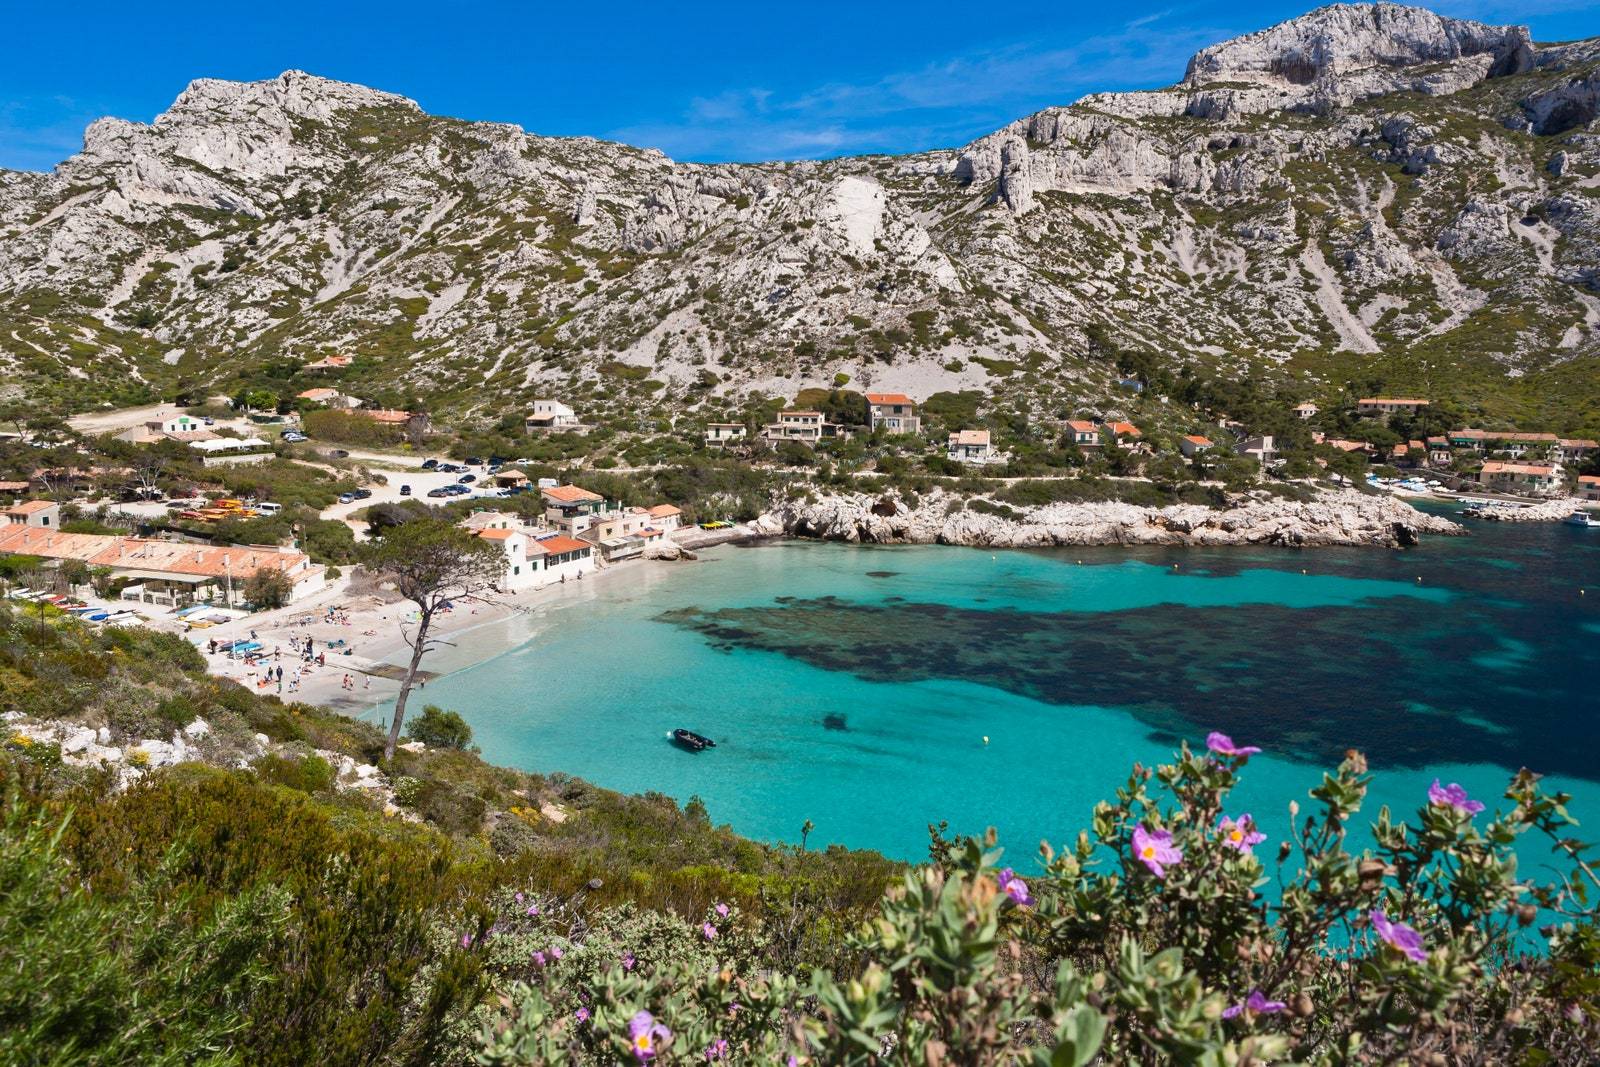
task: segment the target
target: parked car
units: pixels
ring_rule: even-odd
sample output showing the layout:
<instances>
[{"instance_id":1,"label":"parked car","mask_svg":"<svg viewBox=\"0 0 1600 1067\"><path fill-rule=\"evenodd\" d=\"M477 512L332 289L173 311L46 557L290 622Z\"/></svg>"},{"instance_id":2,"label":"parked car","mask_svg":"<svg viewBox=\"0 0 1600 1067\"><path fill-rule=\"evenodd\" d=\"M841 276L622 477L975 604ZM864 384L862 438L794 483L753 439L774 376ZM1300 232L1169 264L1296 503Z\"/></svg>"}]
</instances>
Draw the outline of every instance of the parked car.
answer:
<instances>
[{"instance_id":1,"label":"parked car","mask_svg":"<svg viewBox=\"0 0 1600 1067\"><path fill-rule=\"evenodd\" d=\"M449 491L449 487L442 487L427 491L426 495L430 498L444 498L454 495Z\"/></svg>"},{"instance_id":2,"label":"parked car","mask_svg":"<svg viewBox=\"0 0 1600 1067\"><path fill-rule=\"evenodd\" d=\"M470 466L482 465L483 461L480 457L472 456L468 456L464 462Z\"/></svg>"},{"instance_id":3,"label":"parked car","mask_svg":"<svg viewBox=\"0 0 1600 1067\"><path fill-rule=\"evenodd\" d=\"M459 477L458 482L461 484L469 484L476 481L476 476L467 472Z\"/></svg>"},{"instance_id":4,"label":"parked car","mask_svg":"<svg viewBox=\"0 0 1600 1067\"><path fill-rule=\"evenodd\" d=\"M305 434L295 431L287 431L282 436L282 441L293 443L305 442L309 439Z\"/></svg>"},{"instance_id":5,"label":"parked car","mask_svg":"<svg viewBox=\"0 0 1600 1067\"><path fill-rule=\"evenodd\" d=\"M327 453L333 458L348 458L350 454L347 450L340 449L336 449Z\"/></svg>"},{"instance_id":6,"label":"parked car","mask_svg":"<svg viewBox=\"0 0 1600 1067\"><path fill-rule=\"evenodd\" d=\"M203 417L203 421L204 425L211 426L215 424L215 421L213 417Z\"/></svg>"},{"instance_id":7,"label":"parked car","mask_svg":"<svg viewBox=\"0 0 1600 1067\"><path fill-rule=\"evenodd\" d=\"M357 499L368 499L373 495L372 490L365 488L358 488L351 494Z\"/></svg>"},{"instance_id":8,"label":"parked car","mask_svg":"<svg viewBox=\"0 0 1600 1067\"><path fill-rule=\"evenodd\" d=\"M356 498L353 493L344 493L339 496L338 501L341 504L346 504L354 502Z\"/></svg>"},{"instance_id":9,"label":"parked car","mask_svg":"<svg viewBox=\"0 0 1600 1067\"><path fill-rule=\"evenodd\" d=\"M399 495L404 496L408 496L412 495L412 490L410 484L402 484L399 488Z\"/></svg>"},{"instance_id":10,"label":"parked car","mask_svg":"<svg viewBox=\"0 0 1600 1067\"><path fill-rule=\"evenodd\" d=\"M436 468L440 465L438 460L434 458L428 458L421 463L421 468L425 470L431 470Z\"/></svg>"}]
</instances>

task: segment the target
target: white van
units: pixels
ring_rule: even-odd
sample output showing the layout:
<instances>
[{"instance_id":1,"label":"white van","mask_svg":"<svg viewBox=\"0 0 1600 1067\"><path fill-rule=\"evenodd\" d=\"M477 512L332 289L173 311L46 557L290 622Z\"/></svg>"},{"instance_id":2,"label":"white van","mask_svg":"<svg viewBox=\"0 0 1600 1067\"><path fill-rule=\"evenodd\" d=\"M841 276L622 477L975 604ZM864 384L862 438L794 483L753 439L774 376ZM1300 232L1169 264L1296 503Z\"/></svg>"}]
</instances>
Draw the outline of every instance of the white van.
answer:
<instances>
[{"instance_id":1,"label":"white van","mask_svg":"<svg viewBox=\"0 0 1600 1067\"><path fill-rule=\"evenodd\" d=\"M260 515L271 516L279 514L282 510L282 505L274 502L263 502L251 505Z\"/></svg>"}]
</instances>

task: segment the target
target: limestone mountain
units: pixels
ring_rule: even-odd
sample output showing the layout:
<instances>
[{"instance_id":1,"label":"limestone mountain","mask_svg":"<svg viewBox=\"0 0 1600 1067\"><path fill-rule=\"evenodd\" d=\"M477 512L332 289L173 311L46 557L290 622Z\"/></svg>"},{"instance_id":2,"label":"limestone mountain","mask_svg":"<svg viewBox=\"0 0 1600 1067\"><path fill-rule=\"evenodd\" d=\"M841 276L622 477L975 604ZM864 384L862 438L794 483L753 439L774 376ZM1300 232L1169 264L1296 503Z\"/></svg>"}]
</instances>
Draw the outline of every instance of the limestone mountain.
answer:
<instances>
[{"instance_id":1,"label":"limestone mountain","mask_svg":"<svg viewBox=\"0 0 1600 1067\"><path fill-rule=\"evenodd\" d=\"M1299 375L1309 391L1354 379L1454 398L1487 414L1542 421L1566 431L1600 423L1600 39L1540 45L1522 27L1493 27L1390 4L1333 6L1196 53L1180 83L1157 91L1098 94L1026 117L961 149L811 162L697 165L602 140L533 136L514 126L428 116L406 98L291 71L265 82L194 81L151 125L102 118L87 129L83 151L47 174L0 171L0 352L11 388L65 409L226 384L251 371L348 353L350 391L459 414L512 410L536 392L576 397L599 409L636 410L647 396L689 405L833 380L915 390L991 388L1023 410L1058 410L1105 396L1117 351L1218 372Z\"/></svg>"}]
</instances>

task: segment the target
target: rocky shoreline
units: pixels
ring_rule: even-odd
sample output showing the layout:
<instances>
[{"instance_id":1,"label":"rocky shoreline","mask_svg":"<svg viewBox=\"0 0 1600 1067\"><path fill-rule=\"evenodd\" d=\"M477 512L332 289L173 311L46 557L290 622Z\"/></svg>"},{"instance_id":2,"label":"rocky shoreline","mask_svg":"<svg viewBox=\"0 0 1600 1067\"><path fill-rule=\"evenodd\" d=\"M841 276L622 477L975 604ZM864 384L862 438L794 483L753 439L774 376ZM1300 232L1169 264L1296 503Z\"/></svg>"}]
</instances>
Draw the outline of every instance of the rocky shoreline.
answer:
<instances>
[{"instance_id":1,"label":"rocky shoreline","mask_svg":"<svg viewBox=\"0 0 1600 1067\"><path fill-rule=\"evenodd\" d=\"M898 544L935 544L1010 548L1106 545L1275 545L1295 547L1360 546L1399 548L1417 544L1423 534L1464 535L1467 529L1448 519L1427 514L1389 495L1375 496L1351 490L1324 491L1308 502L1273 497L1241 499L1225 510L1185 504L1154 508L1118 502L1062 503L1020 509L1018 519L972 510L960 496L937 490L920 497L912 507L897 495L846 493L783 501L753 524L759 533L859 543Z\"/></svg>"}]
</instances>

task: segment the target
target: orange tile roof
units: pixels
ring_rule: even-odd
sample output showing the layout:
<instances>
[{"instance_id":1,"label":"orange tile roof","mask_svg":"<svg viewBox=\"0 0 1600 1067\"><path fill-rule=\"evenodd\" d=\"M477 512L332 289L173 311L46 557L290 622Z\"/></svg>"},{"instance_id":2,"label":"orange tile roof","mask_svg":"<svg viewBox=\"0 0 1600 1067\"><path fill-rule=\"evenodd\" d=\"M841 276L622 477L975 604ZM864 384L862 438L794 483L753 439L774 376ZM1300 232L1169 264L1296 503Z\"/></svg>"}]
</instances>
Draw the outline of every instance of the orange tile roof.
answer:
<instances>
[{"instance_id":1,"label":"orange tile roof","mask_svg":"<svg viewBox=\"0 0 1600 1067\"><path fill-rule=\"evenodd\" d=\"M1072 429L1079 432L1097 432L1097 428L1093 422L1082 420L1068 420L1066 425Z\"/></svg>"},{"instance_id":2,"label":"orange tile roof","mask_svg":"<svg viewBox=\"0 0 1600 1067\"><path fill-rule=\"evenodd\" d=\"M34 514L57 506L54 502L46 500L29 500L13 506L7 510L7 514Z\"/></svg>"},{"instance_id":3,"label":"orange tile roof","mask_svg":"<svg viewBox=\"0 0 1600 1067\"><path fill-rule=\"evenodd\" d=\"M1210 446L1214 443L1207 438L1199 435L1185 435L1185 440L1197 445Z\"/></svg>"},{"instance_id":4,"label":"orange tile roof","mask_svg":"<svg viewBox=\"0 0 1600 1067\"><path fill-rule=\"evenodd\" d=\"M1583 475L1578 478L1579 485L1600 485L1600 475Z\"/></svg>"},{"instance_id":5,"label":"orange tile roof","mask_svg":"<svg viewBox=\"0 0 1600 1067\"><path fill-rule=\"evenodd\" d=\"M378 423L392 424L405 423L412 417L411 412L389 409L373 409L363 411L359 410L355 413Z\"/></svg>"},{"instance_id":6,"label":"orange tile roof","mask_svg":"<svg viewBox=\"0 0 1600 1067\"><path fill-rule=\"evenodd\" d=\"M547 553L558 554L592 548L591 544L560 534L538 539L538 543Z\"/></svg>"},{"instance_id":7,"label":"orange tile roof","mask_svg":"<svg viewBox=\"0 0 1600 1067\"><path fill-rule=\"evenodd\" d=\"M1520 474L1531 474L1543 476L1551 475L1554 471L1554 466L1538 464L1528 464L1494 461L1484 463L1480 473L1485 474L1507 473Z\"/></svg>"},{"instance_id":8,"label":"orange tile roof","mask_svg":"<svg viewBox=\"0 0 1600 1067\"><path fill-rule=\"evenodd\" d=\"M1109 429L1119 436L1139 437L1142 436L1141 432L1135 425L1130 422L1122 421L1117 421L1107 424Z\"/></svg>"},{"instance_id":9,"label":"orange tile roof","mask_svg":"<svg viewBox=\"0 0 1600 1067\"><path fill-rule=\"evenodd\" d=\"M494 528L475 530L477 536L481 538L493 540L503 540L511 538L515 532L508 529Z\"/></svg>"},{"instance_id":10,"label":"orange tile roof","mask_svg":"<svg viewBox=\"0 0 1600 1067\"><path fill-rule=\"evenodd\" d=\"M915 404L907 395L900 393L867 393L866 398L870 404L879 405L891 404L908 405Z\"/></svg>"},{"instance_id":11,"label":"orange tile roof","mask_svg":"<svg viewBox=\"0 0 1600 1067\"><path fill-rule=\"evenodd\" d=\"M603 501L603 497L590 491L570 484L541 490L542 495L553 500L567 503L594 502Z\"/></svg>"},{"instance_id":12,"label":"orange tile roof","mask_svg":"<svg viewBox=\"0 0 1600 1067\"><path fill-rule=\"evenodd\" d=\"M974 446L990 444L990 432L986 430L962 430L949 434L948 441L950 445L962 446L969 445Z\"/></svg>"},{"instance_id":13,"label":"orange tile roof","mask_svg":"<svg viewBox=\"0 0 1600 1067\"><path fill-rule=\"evenodd\" d=\"M653 518L667 517L681 514L681 509L676 506L668 504L658 504L648 509L648 514Z\"/></svg>"},{"instance_id":14,"label":"orange tile roof","mask_svg":"<svg viewBox=\"0 0 1600 1067\"><path fill-rule=\"evenodd\" d=\"M1594 440L1586 439L1560 439L1558 444L1568 448L1600 448L1600 444Z\"/></svg>"},{"instance_id":15,"label":"orange tile roof","mask_svg":"<svg viewBox=\"0 0 1600 1067\"><path fill-rule=\"evenodd\" d=\"M140 570L213 577L247 578L263 568L295 570L309 561L303 553L267 547L215 547L106 535L64 534L15 525L0 531L0 553L13 553L59 559L77 559L93 564L128 570Z\"/></svg>"}]
</instances>

